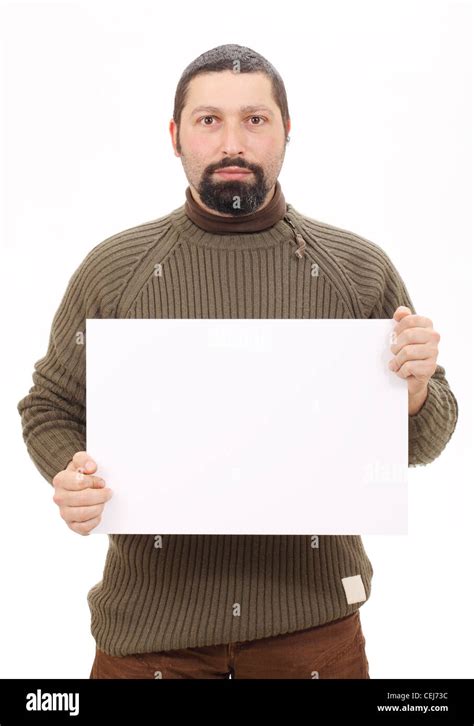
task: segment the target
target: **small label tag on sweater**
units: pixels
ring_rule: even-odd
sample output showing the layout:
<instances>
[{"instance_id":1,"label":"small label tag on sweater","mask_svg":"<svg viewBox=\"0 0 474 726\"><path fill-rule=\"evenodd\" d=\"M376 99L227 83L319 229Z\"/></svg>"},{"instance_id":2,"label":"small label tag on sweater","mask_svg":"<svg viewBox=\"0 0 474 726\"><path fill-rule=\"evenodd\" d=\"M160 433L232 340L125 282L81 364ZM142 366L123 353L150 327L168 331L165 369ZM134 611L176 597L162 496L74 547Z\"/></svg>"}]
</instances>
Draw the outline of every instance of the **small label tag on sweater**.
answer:
<instances>
[{"instance_id":1,"label":"small label tag on sweater","mask_svg":"<svg viewBox=\"0 0 474 726\"><path fill-rule=\"evenodd\" d=\"M366 600L366 594L363 582L360 574L343 578L342 577L342 582L345 592L348 604L360 602Z\"/></svg>"}]
</instances>

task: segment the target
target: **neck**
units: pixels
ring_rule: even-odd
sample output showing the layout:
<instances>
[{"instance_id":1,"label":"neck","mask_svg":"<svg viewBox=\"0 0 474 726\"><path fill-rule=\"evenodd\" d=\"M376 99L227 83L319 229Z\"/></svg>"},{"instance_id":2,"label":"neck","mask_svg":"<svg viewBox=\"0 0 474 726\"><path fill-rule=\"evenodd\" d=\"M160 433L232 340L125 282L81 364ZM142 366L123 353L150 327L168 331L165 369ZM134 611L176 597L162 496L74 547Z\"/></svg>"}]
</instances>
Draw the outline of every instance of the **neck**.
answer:
<instances>
[{"instance_id":1,"label":"neck","mask_svg":"<svg viewBox=\"0 0 474 726\"><path fill-rule=\"evenodd\" d=\"M278 179L275 184L273 195L269 201L253 213L238 216L218 214L209 210L196 201L190 186L186 190L185 213L197 226L209 232L220 234L237 234L241 232L255 232L270 228L283 218L287 210L287 205Z\"/></svg>"},{"instance_id":2,"label":"neck","mask_svg":"<svg viewBox=\"0 0 474 726\"><path fill-rule=\"evenodd\" d=\"M193 198L197 205L201 207L204 211L215 216L223 217L227 217L235 219L237 216L231 213L226 213L220 212L209 207L204 204L200 198L198 192L194 187L190 185L190 190ZM262 204L257 211L258 212L265 208L274 196L276 191L276 183L269 191L266 195L264 200ZM246 218L250 215L239 215L240 218L244 217Z\"/></svg>"}]
</instances>

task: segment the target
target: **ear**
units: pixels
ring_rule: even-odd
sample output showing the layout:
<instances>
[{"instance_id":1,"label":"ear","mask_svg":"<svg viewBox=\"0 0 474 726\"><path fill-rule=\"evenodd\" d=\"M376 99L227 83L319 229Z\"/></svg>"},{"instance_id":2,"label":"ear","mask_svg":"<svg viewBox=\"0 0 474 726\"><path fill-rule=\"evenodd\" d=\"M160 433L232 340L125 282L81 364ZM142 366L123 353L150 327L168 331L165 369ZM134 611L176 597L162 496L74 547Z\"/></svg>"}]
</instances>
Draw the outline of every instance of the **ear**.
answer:
<instances>
[{"instance_id":1,"label":"ear","mask_svg":"<svg viewBox=\"0 0 474 726\"><path fill-rule=\"evenodd\" d=\"M172 118L169 123L169 131L171 139L175 156L180 157L181 155L177 148L177 126L173 118Z\"/></svg>"}]
</instances>

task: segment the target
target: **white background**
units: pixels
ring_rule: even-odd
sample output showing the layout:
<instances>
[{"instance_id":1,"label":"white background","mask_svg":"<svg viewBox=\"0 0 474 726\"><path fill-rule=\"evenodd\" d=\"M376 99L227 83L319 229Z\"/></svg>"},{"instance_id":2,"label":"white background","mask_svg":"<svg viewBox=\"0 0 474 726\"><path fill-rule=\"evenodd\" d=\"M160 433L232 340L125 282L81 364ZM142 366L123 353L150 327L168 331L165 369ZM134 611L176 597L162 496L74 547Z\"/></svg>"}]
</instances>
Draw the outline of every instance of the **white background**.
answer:
<instances>
[{"instance_id":1,"label":"white background","mask_svg":"<svg viewBox=\"0 0 474 726\"><path fill-rule=\"evenodd\" d=\"M371 678L474 677L472 613L473 596L472 477L472 418L471 95L471 2L459 0L330 1L307 3L241 2L215 8L215 4L136 2L3 2L1 6L1 112L2 374L2 441L0 677L88 677L94 653L86 591L101 578L108 538L79 536L67 528L52 500L53 488L38 474L24 447L16 404L29 390L34 362L45 354L51 322L70 276L93 246L112 234L168 213L184 202L185 179L180 160L173 155L168 130L176 85L185 66L205 50L229 42L252 47L273 62L285 81L293 121L280 181L286 198L299 212L364 236L385 248L404 280L418 313L428 315L441 335L439 359L461 408L457 430L441 457L429 466L410 469L410 536L364 536L364 543L375 570L370 599L360 607Z\"/></svg>"}]
</instances>

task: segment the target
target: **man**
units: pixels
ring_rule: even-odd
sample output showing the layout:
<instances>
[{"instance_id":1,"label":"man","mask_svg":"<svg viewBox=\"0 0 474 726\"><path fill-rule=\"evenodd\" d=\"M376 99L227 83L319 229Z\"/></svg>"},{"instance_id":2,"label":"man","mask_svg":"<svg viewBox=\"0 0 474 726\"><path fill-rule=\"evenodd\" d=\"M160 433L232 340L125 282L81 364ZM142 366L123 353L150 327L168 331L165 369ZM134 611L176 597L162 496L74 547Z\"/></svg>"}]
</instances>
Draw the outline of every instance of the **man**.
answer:
<instances>
[{"instance_id":1,"label":"man","mask_svg":"<svg viewBox=\"0 0 474 726\"><path fill-rule=\"evenodd\" d=\"M441 454L456 427L458 408L442 367L436 363L440 336L429 318L417 314L403 282L386 253L375 244L355 234L303 215L285 201L278 177L283 162L290 124L285 87L276 69L256 52L237 45L224 45L204 53L186 68L177 87L170 133L175 155L181 159L188 182L185 203L165 216L115 234L92 249L71 278L53 322L47 355L35 364L32 389L18 404L27 449L40 473L55 487L53 498L70 529L86 536L98 523L111 492L100 477L100 452L85 452L86 433L84 332L86 318L394 318L393 373L408 381L409 466L426 465ZM97 647L91 678L370 678L358 609L370 596L373 569L359 536L110 535L103 579L88 592L92 631ZM312 362L303 360L299 371L291 371L286 386Z\"/></svg>"}]
</instances>

